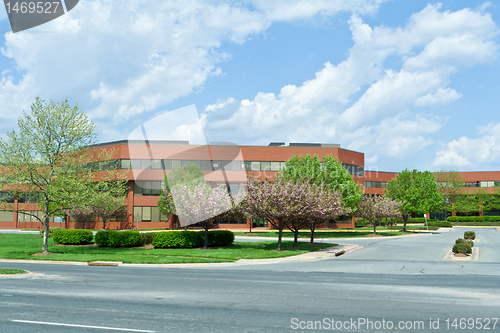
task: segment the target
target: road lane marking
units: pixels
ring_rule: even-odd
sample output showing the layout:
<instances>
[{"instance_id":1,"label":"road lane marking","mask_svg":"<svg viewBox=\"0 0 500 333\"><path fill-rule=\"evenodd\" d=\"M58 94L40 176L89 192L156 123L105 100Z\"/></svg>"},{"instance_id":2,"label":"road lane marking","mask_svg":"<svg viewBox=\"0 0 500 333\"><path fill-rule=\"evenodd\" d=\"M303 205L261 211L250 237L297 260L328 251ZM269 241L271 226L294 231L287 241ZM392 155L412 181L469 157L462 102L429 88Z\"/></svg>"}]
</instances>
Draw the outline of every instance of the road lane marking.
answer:
<instances>
[{"instance_id":1,"label":"road lane marking","mask_svg":"<svg viewBox=\"0 0 500 333\"><path fill-rule=\"evenodd\" d=\"M145 330L132 329L122 328L107 327L97 326L82 325L72 324L57 323L47 322L34 321L22 320L12 320L13 322L24 323L37 324L44 325L61 326L70 327L91 328L95 329L112 330L122 331L135 332L151 333L155 333L155 331Z\"/></svg>"}]
</instances>

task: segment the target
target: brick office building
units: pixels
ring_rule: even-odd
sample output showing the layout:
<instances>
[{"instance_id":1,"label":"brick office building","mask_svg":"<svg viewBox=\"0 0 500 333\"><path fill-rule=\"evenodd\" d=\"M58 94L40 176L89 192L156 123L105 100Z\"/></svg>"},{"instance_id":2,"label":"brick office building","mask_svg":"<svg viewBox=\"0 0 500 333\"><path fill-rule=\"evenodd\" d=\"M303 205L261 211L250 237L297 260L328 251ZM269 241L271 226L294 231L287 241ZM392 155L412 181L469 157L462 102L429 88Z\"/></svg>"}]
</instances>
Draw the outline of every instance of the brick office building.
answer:
<instances>
[{"instance_id":1,"label":"brick office building","mask_svg":"<svg viewBox=\"0 0 500 333\"><path fill-rule=\"evenodd\" d=\"M173 227L173 221L159 211L157 204L164 176L174 168L190 163L195 163L203 170L206 180L214 185L224 184L229 186L232 193L236 193L246 181L247 173L260 178L273 178L283 166L285 161L295 155L318 155L321 161L324 155L333 155L339 159L357 182L362 185L366 194L382 194L388 181L397 176L396 172L364 171L364 154L341 148L336 144L296 143L272 143L268 146L238 146L229 144L191 145L186 141L117 141L97 145L92 149L112 149L113 159L102 164L104 169L115 168L126 170L126 176L128 180L128 191L125 203L127 207L127 217L107 222L107 227L113 229L138 227L142 229ZM41 216L36 203L27 196L7 198L14 205L16 212L0 212L0 228L10 228L29 229L41 227L40 223L33 217L22 212L29 211ZM465 172L461 173L469 187L493 187L500 179L500 172ZM68 220L68 227L73 228L101 228L103 223L96 220L88 221L84 223ZM354 220L349 218L327 226L331 228L354 227ZM249 221L235 224L221 224L221 228L247 228ZM63 218L51 217L51 226L64 226ZM265 220L254 220L258 227L268 228ZM0 193L2 197L8 193Z\"/></svg>"}]
</instances>

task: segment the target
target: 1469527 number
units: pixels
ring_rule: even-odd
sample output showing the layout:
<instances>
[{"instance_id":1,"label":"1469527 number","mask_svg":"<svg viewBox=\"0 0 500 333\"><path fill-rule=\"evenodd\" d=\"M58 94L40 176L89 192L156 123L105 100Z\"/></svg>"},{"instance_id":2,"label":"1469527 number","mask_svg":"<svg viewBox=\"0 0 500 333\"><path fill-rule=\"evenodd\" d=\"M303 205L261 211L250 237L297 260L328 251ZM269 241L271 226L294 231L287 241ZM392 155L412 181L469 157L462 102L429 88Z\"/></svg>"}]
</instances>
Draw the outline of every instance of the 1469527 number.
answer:
<instances>
[{"instance_id":1,"label":"1469527 number","mask_svg":"<svg viewBox=\"0 0 500 333\"><path fill-rule=\"evenodd\" d=\"M453 319L449 318L444 321L447 323L447 329L462 329L462 330L466 329L473 330L471 329L480 330L486 329L485 330L495 329L498 319L499 318L455 318Z\"/></svg>"},{"instance_id":2,"label":"1469527 number","mask_svg":"<svg viewBox=\"0 0 500 333\"><path fill-rule=\"evenodd\" d=\"M43 14L41 13L48 14L54 14L57 10L60 3L58 2L47 2L37 1L39 2L31 1L26 2L14 2L12 6L10 2L5 3L8 14L12 12L16 13L31 13L31 14L35 13Z\"/></svg>"}]
</instances>

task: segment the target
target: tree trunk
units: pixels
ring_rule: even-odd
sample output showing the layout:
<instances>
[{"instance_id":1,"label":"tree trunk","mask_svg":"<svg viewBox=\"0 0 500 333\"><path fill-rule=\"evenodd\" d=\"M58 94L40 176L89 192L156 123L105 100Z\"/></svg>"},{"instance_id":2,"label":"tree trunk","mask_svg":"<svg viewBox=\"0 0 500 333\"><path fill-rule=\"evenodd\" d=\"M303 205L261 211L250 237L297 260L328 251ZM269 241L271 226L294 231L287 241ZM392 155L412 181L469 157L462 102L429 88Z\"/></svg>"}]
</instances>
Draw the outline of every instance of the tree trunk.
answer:
<instances>
[{"instance_id":1,"label":"tree trunk","mask_svg":"<svg viewBox=\"0 0 500 333\"><path fill-rule=\"evenodd\" d=\"M103 230L106 230L106 219L103 219Z\"/></svg>"},{"instance_id":2,"label":"tree trunk","mask_svg":"<svg viewBox=\"0 0 500 333\"><path fill-rule=\"evenodd\" d=\"M298 235L299 229L295 229L294 232L294 245L292 246L297 247L298 243Z\"/></svg>"},{"instance_id":3,"label":"tree trunk","mask_svg":"<svg viewBox=\"0 0 500 333\"><path fill-rule=\"evenodd\" d=\"M250 219L249 226L249 233L252 233L252 229L253 219Z\"/></svg>"},{"instance_id":4,"label":"tree trunk","mask_svg":"<svg viewBox=\"0 0 500 333\"><path fill-rule=\"evenodd\" d=\"M205 234L204 245L204 249L208 249L208 224L206 224L205 227Z\"/></svg>"},{"instance_id":5,"label":"tree trunk","mask_svg":"<svg viewBox=\"0 0 500 333\"><path fill-rule=\"evenodd\" d=\"M283 227L280 227L279 229L278 244L277 250L280 251L281 251L281 247L282 233Z\"/></svg>"},{"instance_id":6,"label":"tree trunk","mask_svg":"<svg viewBox=\"0 0 500 333\"><path fill-rule=\"evenodd\" d=\"M375 235L376 233L377 221L373 221L373 229L374 227L373 232Z\"/></svg>"},{"instance_id":7,"label":"tree trunk","mask_svg":"<svg viewBox=\"0 0 500 333\"><path fill-rule=\"evenodd\" d=\"M406 232L406 227L409 216L408 214L403 214L404 225L403 228L403 232Z\"/></svg>"},{"instance_id":8,"label":"tree trunk","mask_svg":"<svg viewBox=\"0 0 500 333\"><path fill-rule=\"evenodd\" d=\"M312 223L310 225L311 234L310 232L310 243L312 244L314 243L314 239L315 225L316 224Z\"/></svg>"}]
</instances>

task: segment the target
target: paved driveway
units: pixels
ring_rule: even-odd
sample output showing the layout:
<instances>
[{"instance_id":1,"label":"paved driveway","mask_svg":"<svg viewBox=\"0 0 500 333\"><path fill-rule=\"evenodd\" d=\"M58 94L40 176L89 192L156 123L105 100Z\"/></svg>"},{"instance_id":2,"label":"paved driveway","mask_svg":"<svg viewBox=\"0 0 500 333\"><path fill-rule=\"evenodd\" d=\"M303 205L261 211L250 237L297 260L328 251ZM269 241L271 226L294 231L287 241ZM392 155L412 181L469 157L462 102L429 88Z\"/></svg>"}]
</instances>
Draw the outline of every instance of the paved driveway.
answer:
<instances>
[{"instance_id":1,"label":"paved driveway","mask_svg":"<svg viewBox=\"0 0 500 333\"><path fill-rule=\"evenodd\" d=\"M304 263L300 265L288 264L278 264L271 267L254 267L253 269L288 271L311 271L357 273L378 274L437 274L500 275L500 232L495 228L460 228L447 232L399 238L379 238L337 239L333 242L351 244L357 244L364 247L333 259L321 261ZM463 232L469 230L476 231L476 237L481 240L474 245L480 249L479 260L467 262L460 262L442 259L454 244L457 238L463 238Z\"/></svg>"}]
</instances>

